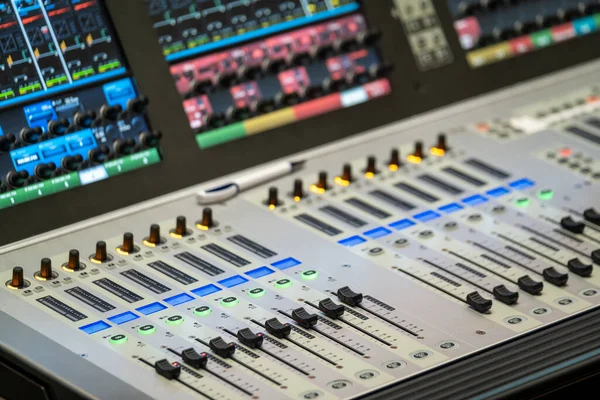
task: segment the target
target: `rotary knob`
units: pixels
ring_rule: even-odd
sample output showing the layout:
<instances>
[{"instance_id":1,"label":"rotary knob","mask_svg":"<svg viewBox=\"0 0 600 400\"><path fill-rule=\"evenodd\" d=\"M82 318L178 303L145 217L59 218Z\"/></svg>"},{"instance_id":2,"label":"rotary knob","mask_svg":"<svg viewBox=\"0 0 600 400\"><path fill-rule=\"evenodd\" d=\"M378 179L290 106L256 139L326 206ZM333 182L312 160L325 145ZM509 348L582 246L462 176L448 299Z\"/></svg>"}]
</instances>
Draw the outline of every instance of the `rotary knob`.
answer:
<instances>
[{"instance_id":1,"label":"rotary knob","mask_svg":"<svg viewBox=\"0 0 600 400\"><path fill-rule=\"evenodd\" d=\"M187 224L186 217L184 216L178 216L176 219L176 224L175 229L170 232L171 236L175 238L181 238L187 236L191 234L191 231L187 228Z\"/></svg>"},{"instance_id":2,"label":"rotary knob","mask_svg":"<svg viewBox=\"0 0 600 400\"><path fill-rule=\"evenodd\" d=\"M107 250L107 246L106 242L102 241L97 241L96 246L95 252L91 257L90 255L90 260L96 264L103 263L110 261L113 258L108 254Z\"/></svg>"},{"instance_id":3,"label":"rotary knob","mask_svg":"<svg viewBox=\"0 0 600 400\"><path fill-rule=\"evenodd\" d=\"M51 259L47 258L42 258L40 264L40 270L34 274L35 278L39 280L45 281L55 279L59 276L57 272L53 271Z\"/></svg>"},{"instance_id":4,"label":"rotary knob","mask_svg":"<svg viewBox=\"0 0 600 400\"><path fill-rule=\"evenodd\" d=\"M207 230L215 226L216 226L216 222L214 221L213 216L212 209L208 207L207 207L203 209L202 216L201 220L197 222L196 226L198 227L196 228L203 230Z\"/></svg>"},{"instance_id":5,"label":"rotary knob","mask_svg":"<svg viewBox=\"0 0 600 400\"><path fill-rule=\"evenodd\" d=\"M123 241L120 247L117 248L117 252L124 255L127 255L135 253L139 251L139 247L135 246L134 239L134 235L130 232L128 232L123 235Z\"/></svg>"},{"instance_id":6,"label":"rotary knob","mask_svg":"<svg viewBox=\"0 0 600 400\"><path fill-rule=\"evenodd\" d=\"M68 261L62 265L63 270L70 272L76 272L85 269L85 264L81 263L80 258L80 254L78 250L74 249L69 251Z\"/></svg>"},{"instance_id":7,"label":"rotary knob","mask_svg":"<svg viewBox=\"0 0 600 400\"><path fill-rule=\"evenodd\" d=\"M22 267L17 266L13 268L11 280L6 282L6 286L12 289L22 289L27 287L31 284L26 280L24 278L24 273Z\"/></svg>"},{"instance_id":8,"label":"rotary knob","mask_svg":"<svg viewBox=\"0 0 600 400\"><path fill-rule=\"evenodd\" d=\"M149 236L144 239L143 242L146 246L153 247L159 245L164 242L164 240L161 236L160 229L160 225L156 224L151 224L150 229Z\"/></svg>"}]
</instances>

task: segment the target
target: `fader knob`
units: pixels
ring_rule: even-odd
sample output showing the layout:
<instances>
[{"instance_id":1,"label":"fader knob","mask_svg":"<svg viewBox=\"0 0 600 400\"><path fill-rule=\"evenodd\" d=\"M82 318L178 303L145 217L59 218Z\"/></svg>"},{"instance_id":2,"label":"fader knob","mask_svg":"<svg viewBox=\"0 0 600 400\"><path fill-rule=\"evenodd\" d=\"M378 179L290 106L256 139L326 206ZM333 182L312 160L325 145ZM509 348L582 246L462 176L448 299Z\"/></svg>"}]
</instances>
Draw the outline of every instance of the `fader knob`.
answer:
<instances>
[{"instance_id":1,"label":"fader knob","mask_svg":"<svg viewBox=\"0 0 600 400\"><path fill-rule=\"evenodd\" d=\"M9 284L12 288L20 289L25 287L26 283L25 284L24 273L22 267L14 267L12 273L12 278Z\"/></svg>"},{"instance_id":2,"label":"fader knob","mask_svg":"<svg viewBox=\"0 0 600 400\"><path fill-rule=\"evenodd\" d=\"M278 205L282 204L281 203L279 199L278 191L277 187L270 187L269 190L268 195L267 204L270 209L275 209Z\"/></svg>"},{"instance_id":3,"label":"fader knob","mask_svg":"<svg viewBox=\"0 0 600 400\"><path fill-rule=\"evenodd\" d=\"M337 319L343 315L346 308L342 305L334 303L331 299L327 298L320 301L318 305L319 309L329 317L333 319Z\"/></svg>"},{"instance_id":4,"label":"fader knob","mask_svg":"<svg viewBox=\"0 0 600 400\"><path fill-rule=\"evenodd\" d=\"M209 346L213 352L214 352L218 355L223 358L228 358L232 356L235 352L236 348L234 343L228 343L221 337L217 337L209 340Z\"/></svg>"},{"instance_id":5,"label":"fader knob","mask_svg":"<svg viewBox=\"0 0 600 400\"><path fill-rule=\"evenodd\" d=\"M292 311L292 317L298 324L307 329L308 329L314 326L318 323L318 315L307 312L305 308L301 307Z\"/></svg>"},{"instance_id":6,"label":"fader knob","mask_svg":"<svg viewBox=\"0 0 600 400\"><path fill-rule=\"evenodd\" d=\"M576 234L581 234L583 233L585 229L585 225L584 223L579 221L575 221L572 217L568 216L562 218L560 222L562 228Z\"/></svg>"},{"instance_id":7,"label":"fader knob","mask_svg":"<svg viewBox=\"0 0 600 400\"><path fill-rule=\"evenodd\" d=\"M201 221L197 224L198 229L206 230L214 226L214 222L213 218L212 209L207 207L203 209L202 217Z\"/></svg>"},{"instance_id":8,"label":"fader knob","mask_svg":"<svg viewBox=\"0 0 600 400\"><path fill-rule=\"evenodd\" d=\"M42 258L40 266L40 270L37 276L35 276L43 280L49 280L54 278L55 277L53 273L51 260L48 258Z\"/></svg>"},{"instance_id":9,"label":"fader knob","mask_svg":"<svg viewBox=\"0 0 600 400\"><path fill-rule=\"evenodd\" d=\"M289 336L291 332L291 328L290 324L286 323L282 323L276 318L272 318L267 320L264 324L267 331L278 338L283 338Z\"/></svg>"},{"instance_id":10,"label":"fader knob","mask_svg":"<svg viewBox=\"0 0 600 400\"><path fill-rule=\"evenodd\" d=\"M360 304L363 300L363 296L361 293L357 293L352 290L347 286L338 289L337 294L338 298L345 304L352 306L356 306Z\"/></svg>"},{"instance_id":11,"label":"fader knob","mask_svg":"<svg viewBox=\"0 0 600 400\"><path fill-rule=\"evenodd\" d=\"M299 201L306 196L305 195L303 188L303 184L302 180L298 179L297 178L294 182L293 191L292 196L293 194L294 201Z\"/></svg>"},{"instance_id":12,"label":"fader knob","mask_svg":"<svg viewBox=\"0 0 600 400\"><path fill-rule=\"evenodd\" d=\"M206 353L198 353L194 348L189 348L182 351L181 356L184 362L188 364L197 369L206 367L208 361L208 357Z\"/></svg>"},{"instance_id":13,"label":"fader knob","mask_svg":"<svg viewBox=\"0 0 600 400\"><path fill-rule=\"evenodd\" d=\"M490 310L492 306L492 300L482 297L477 291L469 293L466 297L466 302L477 311L481 313L484 313Z\"/></svg>"},{"instance_id":14,"label":"fader knob","mask_svg":"<svg viewBox=\"0 0 600 400\"><path fill-rule=\"evenodd\" d=\"M182 216L178 216L176 220L176 225L175 229L172 233L174 236L180 238L188 235L189 233L187 228L187 224L186 217Z\"/></svg>"},{"instance_id":15,"label":"fader knob","mask_svg":"<svg viewBox=\"0 0 600 400\"><path fill-rule=\"evenodd\" d=\"M237 333L237 337L240 342L245 345L251 348L257 348L261 347L264 339L264 336L260 333L255 334L248 328L242 328Z\"/></svg>"},{"instance_id":16,"label":"fader knob","mask_svg":"<svg viewBox=\"0 0 600 400\"><path fill-rule=\"evenodd\" d=\"M106 242L102 241L98 241L96 244L96 248L93 260L102 263L107 261L108 259L107 247Z\"/></svg>"},{"instance_id":17,"label":"fader knob","mask_svg":"<svg viewBox=\"0 0 600 400\"><path fill-rule=\"evenodd\" d=\"M123 238L123 242L120 248L119 247L120 252L121 252L127 255L135 252L135 250L134 237L132 233L128 232L124 234Z\"/></svg>"},{"instance_id":18,"label":"fader knob","mask_svg":"<svg viewBox=\"0 0 600 400\"><path fill-rule=\"evenodd\" d=\"M390 159L388 163L388 167L390 171L397 171L401 165L400 154L400 153L398 149L392 149Z\"/></svg>"},{"instance_id":19,"label":"fader knob","mask_svg":"<svg viewBox=\"0 0 600 400\"><path fill-rule=\"evenodd\" d=\"M65 266L67 270L72 271L78 271L82 269L81 267L80 258L80 254L78 250L73 249L69 251L68 261Z\"/></svg>"},{"instance_id":20,"label":"fader knob","mask_svg":"<svg viewBox=\"0 0 600 400\"><path fill-rule=\"evenodd\" d=\"M589 208L584 211L584 216L585 220L594 224L599 225L600 225L600 213L593 208Z\"/></svg>"},{"instance_id":21,"label":"fader knob","mask_svg":"<svg viewBox=\"0 0 600 400\"><path fill-rule=\"evenodd\" d=\"M377 170L376 163L376 158L373 156L369 156L367 159L367 165L364 172L365 172L365 176L370 179L374 177L379 171Z\"/></svg>"}]
</instances>

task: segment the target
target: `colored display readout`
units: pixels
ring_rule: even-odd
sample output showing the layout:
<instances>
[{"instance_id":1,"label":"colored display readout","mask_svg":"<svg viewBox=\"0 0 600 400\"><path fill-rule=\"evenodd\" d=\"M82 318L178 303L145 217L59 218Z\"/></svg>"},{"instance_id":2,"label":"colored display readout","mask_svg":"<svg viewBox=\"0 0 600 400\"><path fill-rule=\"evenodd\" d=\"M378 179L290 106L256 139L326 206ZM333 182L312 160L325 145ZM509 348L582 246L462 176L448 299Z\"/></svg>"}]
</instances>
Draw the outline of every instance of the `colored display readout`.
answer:
<instances>
[{"instance_id":1,"label":"colored display readout","mask_svg":"<svg viewBox=\"0 0 600 400\"><path fill-rule=\"evenodd\" d=\"M165 58L172 61L262 37L355 11L359 8L357 0L291 0L283 2L276 0L262 0L258 5L253 2L216 0L185 2L168 2L160 0L145 0Z\"/></svg>"},{"instance_id":2,"label":"colored display readout","mask_svg":"<svg viewBox=\"0 0 600 400\"><path fill-rule=\"evenodd\" d=\"M95 81L123 75L126 71L122 55L108 23L106 13L99 1L51 0L1 0L0 8L0 108L61 91L88 84Z\"/></svg>"},{"instance_id":3,"label":"colored display readout","mask_svg":"<svg viewBox=\"0 0 600 400\"><path fill-rule=\"evenodd\" d=\"M325 97L280 110L221 128L196 135L196 140L200 148L205 149L219 145L279 127L337 110L353 106L389 94L391 89L388 79L381 79L351 90L332 94Z\"/></svg>"},{"instance_id":4,"label":"colored display readout","mask_svg":"<svg viewBox=\"0 0 600 400\"><path fill-rule=\"evenodd\" d=\"M455 19L454 26L462 46L467 52L467 59L471 67L476 68L543 49L572 39L592 34L600 30L600 15L596 1L563 0L548 0L541 2L511 4L493 9L487 9L482 2L467 2L455 0L448 0Z\"/></svg>"}]
</instances>

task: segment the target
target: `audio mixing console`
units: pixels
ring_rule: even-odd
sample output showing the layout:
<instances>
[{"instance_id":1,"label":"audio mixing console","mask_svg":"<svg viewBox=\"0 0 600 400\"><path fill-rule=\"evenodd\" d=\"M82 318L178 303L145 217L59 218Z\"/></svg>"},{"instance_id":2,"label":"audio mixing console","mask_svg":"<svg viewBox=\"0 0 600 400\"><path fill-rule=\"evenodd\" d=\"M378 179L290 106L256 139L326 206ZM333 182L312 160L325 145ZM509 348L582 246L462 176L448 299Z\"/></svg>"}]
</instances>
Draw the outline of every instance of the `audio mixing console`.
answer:
<instances>
[{"instance_id":1,"label":"audio mixing console","mask_svg":"<svg viewBox=\"0 0 600 400\"><path fill-rule=\"evenodd\" d=\"M427 1L389 2L387 31L408 34L400 63L387 52L386 29L374 30L364 2L346 1L147 1L124 10L122 18L150 10L142 36L152 33L160 39L143 50L164 76L160 84L135 56L130 68L121 54L136 54L126 39L114 49L124 73L53 94L0 110L0 171L6 174L0 201L0 331L0 396L11 399L464 399L531 398L596 373L600 351L600 121L600 61L593 61L469 99L454 98L441 108L422 105L420 96L445 96L427 84L402 84L410 59L414 74L435 74L453 66L451 53L469 49L464 67L472 74L545 55L514 57L485 66L476 61L491 39L443 36L467 19L486 29L519 15L554 11L573 22L598 10L590 2L578 2L576 16L563 2L509 1L460 1L442 9ZM8 2L0 11L27 25L103 4L101 2ZM348 132L341 140L312 139L371 118L376 121L366 131ZM266 160L221 174L221 164L265 155ZM284 135L285 150L270 148L255 152L252 143ZM132 198L160 184L167 189L117 208L112 198ZM85 202L85 216L71 224L54 224L53 213L69 220ZM417 43L440 34L444 40L430 54ZM36 82L72 76L56 64L53 79L41 74ZM293 124L312 127L313 131L294 139ZM136 77L145 82L153 102L140 95ZM38 48L57 50L53 33ZM118 29L120 25L116 3L107 2ZM70 191L64 190L111 177L104 182ZM163 141L149 126L168 132ZM86 38L82 54L96 45ZM308 142L301 149L293 147L296 139ZM60 31L56 23L41 30ZM416 27L435 20L426 30Z\"/></svg>"}]
</instances>

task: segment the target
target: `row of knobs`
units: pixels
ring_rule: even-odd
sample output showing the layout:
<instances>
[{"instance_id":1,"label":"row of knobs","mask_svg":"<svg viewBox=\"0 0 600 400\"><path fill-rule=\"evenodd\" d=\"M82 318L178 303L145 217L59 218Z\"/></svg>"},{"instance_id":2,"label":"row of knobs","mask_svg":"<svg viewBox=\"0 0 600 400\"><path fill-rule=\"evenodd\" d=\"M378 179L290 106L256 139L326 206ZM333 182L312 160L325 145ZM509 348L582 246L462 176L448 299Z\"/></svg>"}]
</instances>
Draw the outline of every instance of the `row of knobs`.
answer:
<instances>
[{"instance_id":1,"label":"row of knobs","mask_svg":"<svg viewBox=\"0 0 600 400\"><path fill-rule=\"evenodd\" d=\"M36 279L44 281L58 278L58 273L53 270L52 263L49 258L43 258L40 263L40 269L33 275ZM69 251L67 262L62 265L62 269L69 272L75 272L83 270L86 266L81 261L80 252L75 249ZM25 278L23 268L18 266L13 268L11 281L7 282L7 286L14 289L22 289L28 287L29 283ZM109 261L113 258L109 255L106 242L100 240L96 245L95 253L89 259L94 263L104 263ZM123 235L123 242L116 250L122 254L134 254L140 250L135 244L133 234L129 232ZM175 228L170 232L172 237L179 238L191 235L191 231L187 226L187 222L185 216L178 216L176 220ZM153 247L162 244L164 240L161 235L160 226L156 224L151 225L149 235L142 242L148 246ZM200 229L205 230L217 226L213 218L212 209L206 208L202 212L202 217L195 225Z\"/></svg>"},{"instance_id":2,"label":"row of knobs","mask_svg":"<svg viewBox=\"0 0 600 400\"><path fill-rule=\"evenodd\" d=\"M87 166L91 166L103 163L111 159L129 155L134 153L139 150L156 147L162 138L162 133L157 131L147 131L140 134L137 141L132 138L123 139L119 138L113 142L112 148L106 145L100 145L99 147L92 149L88 152L88 160L86 163L80 154L65 156L61 161L59 166L52 162L39 164L35 167L33 177L26 171L9 171L5 178L6 189L20 188L36 181L49 179L58 176L62 174L81 170Z\"/></svg>"},{"instance_id":3,"label":"row of knobs","mask_svg":"<svg viewBox=\"0 0 600 400\"><path fill-rule=\"evenodd\" d=\"M344 164L340 175L336 177L335 182L342 186L348 186L356 180L351 164ZM321 171L318 175L317 182L310 186L312 191L319 193L323 193L330 189L328 174L326 171ZM443 156L449 150L445 134L439 134L437 142L430 150L431 154L438 156ZM419 163L427 157L424 150L424 146L422 141L417 141L413 151L407 158L408 162ZM283 204L279 195L279 191L277 187L269 187L268 197L265 203L269 208L273 209ZM390 171L397 171L403 164L400 153L398 149L392 149L389 160L385 164ZM362 171L367 178L372 178L381 172L377 167L377 160L373 155L367 158L366 166ZM298 179L293 182L293 188L290 197L295 201L299 201L307 196L304 187L303 180Z\"/></svg>"},{"instance_id":4,"label":"row of knobs","mask_svg":"<svg viewBox=\"0 0 600 400\"><path fill-rule=\"evenodd\" d=\"M148 102L147 97L143 96L128 100L126 112L120 105L105 105L101 106L98 112L93 110L79 111L74 114L71 122L65 117L49 121L45 132L41 127L30 128L28 127L21 130L18 137L23 144L32 144L47 140L52 137L62 136L68 133L83 129L89 128L95 125L107 122L113 122L128 116L133 116L144 113ZM17 136L11 133L8 133L0 137L0 152L5 152L9 151L17 146Z\"/></svg>"},{"instance_id":5,"label":"row of knobs","mask_svg":"<svg viewBox=\"0 0 600 400\"><path fill-rule=\"evenodd\" d=\"M228 123L240 122L257 115L268 114L278 109L293 106L305 101L309 101L317 99L329 94L341 91L356 85L363 85L372 81L386 76L393 68L387 64L374 64L363 72L350 72L344 77L340 79L325 78L320 85L313 85L301 88L298 92L287 93L281 92L277 93L273 98L268 98L256 99L248 106L237 107L233 105L228 108L225 113L214 113L203 116L203 127L209 130L221 128Z\"/></svg>"},{"instance_id":6,"label":"row of knobs","mask_svg":"<svg viewBox=\"0 0 600 400\"><path fill-rule=\"evenodd\" d=\"M540 27L545 28L550 27L555 23L560 23L570 21L576 18L588 15L592 15L600 11L600 4L596 3L592 0L587 2L581 1L572 7L568 8L558 8L554 14L536 15L536 21ZM462 17L472 16L478 14L489 12L494 12L501 8L518 7L523 2L528 0L480 0L475 2L461 1L458 6L458 10Z\"/></svg>"},{"instance_id":7,"label":"row of knobs","mask_svg":"<svg viewBox=\"0 0 600 400\"><path fill-rule=\"evenodd\" d=\"M191 90L185 97L189 98L209 93L219 89L227 89L239 84L250 81L254 81L266 75L276 75L288 69L306 66L318 60L322 61L339 54L349 53L374 44L382 35L377 29L359 33L355 38L340 39L331 44L314 47L311 51L301 52L289 51L287 58L274 59L266 58L258 65L243 65L235 71L224 71L217 74L214 79L194 80L194 71L188 71L176 77L176 81L182 77L190 81Z\"/></svg>"}]
</instances>

